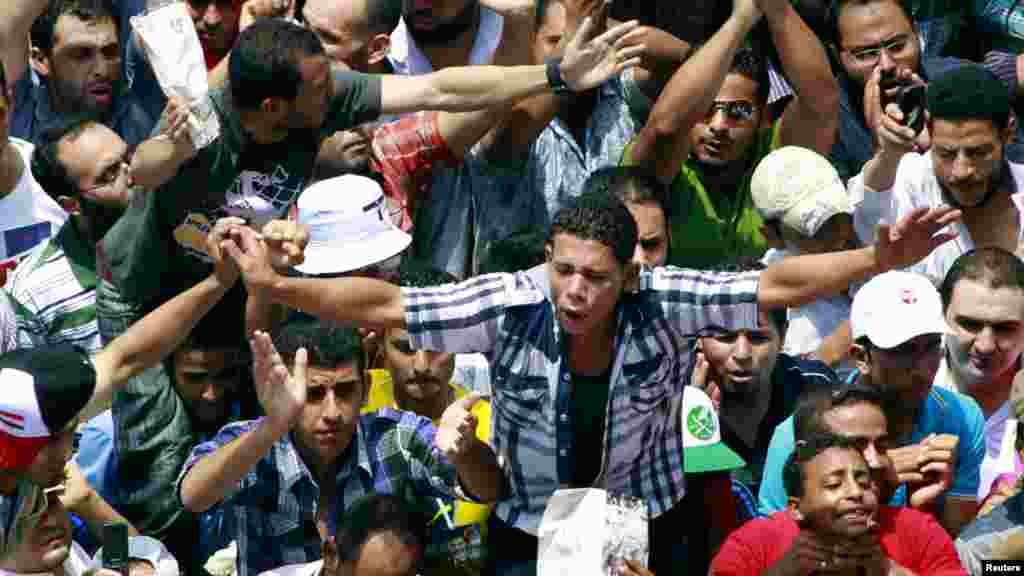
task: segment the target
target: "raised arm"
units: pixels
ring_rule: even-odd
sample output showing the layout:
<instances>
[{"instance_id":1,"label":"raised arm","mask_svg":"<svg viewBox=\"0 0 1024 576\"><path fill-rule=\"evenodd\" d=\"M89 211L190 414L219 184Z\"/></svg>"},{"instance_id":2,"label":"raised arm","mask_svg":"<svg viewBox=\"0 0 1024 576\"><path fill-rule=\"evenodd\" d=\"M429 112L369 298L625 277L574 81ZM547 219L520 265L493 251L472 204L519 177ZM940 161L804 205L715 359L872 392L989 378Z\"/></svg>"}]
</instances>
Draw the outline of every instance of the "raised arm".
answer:
<instances>
[{"instance_id":1,"label":"raised arm","mask_svg":"<svg viewBox=\"0 0 1024 576\"><path fill-rule=\"evenodd\" d=\"M29 39L29 32L32 24L44 11L48 4L48 0L6 0L0 3L0 50L2 50L3 64L5 68L7 86L10 91L27 70L30 46Z\"/></svg>"},{"instance_id":2,"label":"raised arm","mask_svg":"<svg viewBox=\"0 0 1024 576\"><path fill-rule=\"evenodd\" d=\"M960 218L960 211L947 207L929 209L922 208L913 211L894 225L882 224L878 226L878 242L873 246L855 250L787 258L773 264L762 272L758 289L758 301L760 306L766 309L801 306L815 300L845 291L850 285L886 271L905 268L926 257L932 250L955 237L955 233L938 233L941 229Z\"/></svg>"},{"instance_id":3,"label":"raised arm","mask_svg":"<svg viewBox=\"0 0 1024 576\"><path fill-rule=\"evenodd\" d=\"M93 413L96 407L108 404L115 390L129 379L161 361L176 349L198 323L228 291L238 279L238 269L230 258L221 258L217 245L232 224L242 223L237 218L219 220L206 244L217 263L212 275L165 303L134 324L123 334L108 344L94 359L97 375L96 388L84 413Z\"/></svg>"},{"instance_id":4,"label":"raised arm","mask_svg":"<svg viewBox=\"0 0 1024 576\"><path fill-rule=\"evenodd\" d=\"M244 226L231 228L231 239L224 243L224 249L237 263L250 290L262 291L275 302L325 319L384 328L405 328L405 311L399 287L382 281L365 278L313 279L284 277L276 273L270 263L266 247L253 231Z\"/></svg>"},{"instance_id":5,"label":"raised arm","mask_svg":"<svg viewBox=\"0 0 1024 576\"><path fill-rule=\"evenodd\" d=\"M839 92L838 84L832 72L825 48L797 12L789 0L759 0L764 13L787 78L791 81L797 96L788 104L781 120L780 133L781 144L806 147L828 156L837 137L838 130Z\"/></svg>"},{"instance_id":6,"label":"raised arm","mask_svg":"<svg viewBox=\"0 0 1024 576\"><path fill-rule=\"evenodd\" d=\"M702 118L710 107L731 67L731 62L748 34L762 15L754 0L736 0L732 15L704 46L676 71L658 99L646 124L637 137L631 151L631 158L635 164L649 166L663 183L670 184L689 154L688 141L690 128Z\"/></svg>"},{"instance_id":7,"label":"raised arm","mask_svg":"<svg viewBox=\"0 0 1024 576\"><path fill-rule=\"evenodd\" d=\"M295 356L293 375L289 373L267 334L257 331L250 340L254 359L254 384L259 400L267 415L252 428L235 439L196 461L181 481L180 494L184 508L193 512L202 512L221 501L270 450L276 442L286 436L300 417L306 400L307 379L307 352L301 348Z\"/></svg>"},{"instance_id":8,"label":"raised arm","mask_svg":"<svg viewBox=\"0 0 1024 576\"><path fill-rule=\"evenodd\" d=\"M381 106L383 114L397 114L423 110L441 110L455 112L469 111L509 104L517 100L552 90L545 65L527 66L474 66L450 68L420 76L383 76L381 83ZM639 62L638 47L625 45L625 35L637 26L636 21L622 24L592 39L586 40L593 25L588 19L569 43L564 57L558 67L561 77L571 90L583 91L599 85L614 75Z\"/></svg>"}]
</instances>

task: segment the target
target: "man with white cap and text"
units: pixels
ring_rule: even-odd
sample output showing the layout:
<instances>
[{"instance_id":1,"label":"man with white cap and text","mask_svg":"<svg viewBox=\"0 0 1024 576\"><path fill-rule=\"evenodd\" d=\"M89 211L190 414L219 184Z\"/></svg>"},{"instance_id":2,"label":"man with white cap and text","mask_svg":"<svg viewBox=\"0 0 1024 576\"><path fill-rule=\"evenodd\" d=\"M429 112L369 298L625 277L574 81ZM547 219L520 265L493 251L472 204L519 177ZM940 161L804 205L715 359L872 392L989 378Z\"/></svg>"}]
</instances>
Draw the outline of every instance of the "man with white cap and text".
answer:
<instances>
[{"instance_id":1,"label":"man with white cap and text","mask_svg":"<svg viewBox=\"0 0 1024 576\"><path fill-rule=\"evenodd\" d=\"M766 262L792 255L825 253L857 247L851 207L846 190L836 170L825 157L810 149L788 146L769 153L756 167L751 180L751 194L754 205L764 221L761 230L771 249L765 257ZM836 362L846 358L850 342L846 322L849 316L853 290L846 294L840 294L789 310L789 321L783 348L784 353L797 356L811 355L825 361L844 375L851 367L845 362ZM829 337L838 330L847 336L836 341ZM832 347L822 348L827 342L839 348L838 354L830 354Z\"/></svg>"},{"instance_id":2,"label":"man with white cap and text","mask_svg":"<svg viewBox=\"0 0 1024 576\"><path fill-rule=\"evenodd\" d=\"M901 485L889 503L896 506L907 505L932 512L951 535L955 536L963 525L975 516L979 473L984 453L984 417L973 399L949 390L932 386L943 353L942 338L949 331L944 321L939 294L925 276L894 270L875 277L859 290L853 302L850 324L854 343L850 350L858 372L852 377L880 392L888 427L879 448L892 446L885 450L895 472L892 481ZM787 498L781 471L794 446L794 426L791 418L777 427L770 444L759 496L761 512L770 513L785 509Z\"/></svg>"}]
</instances>

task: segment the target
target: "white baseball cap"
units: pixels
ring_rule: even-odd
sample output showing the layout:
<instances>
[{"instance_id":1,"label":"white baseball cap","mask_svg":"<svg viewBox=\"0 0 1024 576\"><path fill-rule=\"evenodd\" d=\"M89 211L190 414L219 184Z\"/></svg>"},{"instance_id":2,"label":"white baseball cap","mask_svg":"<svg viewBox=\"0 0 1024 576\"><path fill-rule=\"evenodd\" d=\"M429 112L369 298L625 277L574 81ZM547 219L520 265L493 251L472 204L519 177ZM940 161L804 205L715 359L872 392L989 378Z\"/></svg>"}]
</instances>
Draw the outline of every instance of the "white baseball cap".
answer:
<instances>
[{"instance_id":1,"label":"white baseball cap","mask_svg":"<svg viewBox=\"0 0 1024 576\"><path fill-rule=\"evenodd\" d=\"M693 386L686 386L684 390L681 428L683 435L684 473L697 473L730 470L745 467L745 461L721 440L721 431L718 415L709 396L703 391Z\"/></svg>"},{"instance_id":2,"label":"white baseball cap","mask_svg":"<svg viewBox=\"0 0 1024 576\"><path fill-rule=\"evenodd\" d=\"M297 201L298 221L309 229L309 242L305 250L305 262L294 269L305 274L318 275L350 272L385 261L399 254L409 246L413 238L392 223L382 189L378 183L367 177L349 174L317 182L302 192Z\"/></svg>"},{"instance_id":3,"label":"white baseball cap","mask_svg":"<svg viewBox=\"0 0 1024 576\"><path fill-rule=\"evenodd\" d=\"M805 237L813 237L825 222L837 214L852 214L852 209L846 189L837 171L825 157L809 149L793 146L787 146L776 150L764 157L754 170L750 184L751 196L755 207L765 220L779 220Z\"/></svg>"},{"instance_id":4,"label":"white baseball cap","mask_svg":"<svg viewBox=\"0 0 1024 576\"><path fill-rule=\"evenodd\" d=\"M129 548L128 553L129 559L148 561L153 566L156 576L178 576L180 572L178 562L168 550L160 541L148 536L129 536L128 541ZM93 558L93 565L100 568L103 563L103 548L101 547L95 554Z\"/></svg>"},{"instance_id":5,"label":"white baseball cap","mask_svg":"<svg viewBox=\"0 0 1024 576\"><path fill-rule=\"evenodd\" d=\"M945 334L950 331L944 320L940 296L931 282L923 275L902 271L892 271L874 277L857 292L853 300L850 319L851 333L853 341L865 336L875 346L885 349L894 348L922 334Z\"/></svg>"}]
</instances>

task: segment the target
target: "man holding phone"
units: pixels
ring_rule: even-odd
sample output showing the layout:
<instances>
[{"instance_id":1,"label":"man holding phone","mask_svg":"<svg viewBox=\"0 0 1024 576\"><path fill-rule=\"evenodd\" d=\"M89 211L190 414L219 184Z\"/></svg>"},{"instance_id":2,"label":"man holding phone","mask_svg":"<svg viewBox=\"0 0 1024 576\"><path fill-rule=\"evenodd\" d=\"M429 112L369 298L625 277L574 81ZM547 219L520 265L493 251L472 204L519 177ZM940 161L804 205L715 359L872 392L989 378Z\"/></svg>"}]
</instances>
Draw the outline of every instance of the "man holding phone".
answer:
<instances>
[{"instance_id":1,"label":"man holding phone","mask_svg":"<svg viewBox=\"0 0 1024 576\"><path fill-rule=\"evenodd\" d=\"M1003 83L984 67L968 64L941 75L930 82L925 93L927 120L914 127L910 121L916 107L920 115L920 103L912 103L913 94L908 94L902 106L899 100L887 103L877 126L878 149L861 173L849 181L849 197L862 199L856 206L854 218L858 233L864 243L874 243L872 229L878 220L892 222L918 208L950 205L962 211L963 219L956 226L959 233L957 240L942 247L910 269L928 276L935 283L940 281L958 257L976 246L995 245L1013 253L1020 242L1022 233L1020 183L1024 175L1024 166L1007 160L1006 149L1013 139L1017 124L1011 113L1009 96ZM930 150L922 153L914 152L918 130L927 127L931 143Z\"/></svg>"}]
</instances>

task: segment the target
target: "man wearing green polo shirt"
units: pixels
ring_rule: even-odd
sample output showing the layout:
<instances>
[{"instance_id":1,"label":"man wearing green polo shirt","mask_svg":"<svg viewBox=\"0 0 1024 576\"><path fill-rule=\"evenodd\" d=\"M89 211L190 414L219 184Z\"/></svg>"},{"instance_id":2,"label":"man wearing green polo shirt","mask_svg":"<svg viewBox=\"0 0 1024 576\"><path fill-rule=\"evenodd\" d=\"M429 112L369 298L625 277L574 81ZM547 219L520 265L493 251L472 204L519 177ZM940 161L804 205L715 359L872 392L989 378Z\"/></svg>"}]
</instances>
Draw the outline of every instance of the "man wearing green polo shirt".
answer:
<instances>
[{"instance_id":1,"label":"man wearing green polo shirt","mask_svg":"<svg viewBox=\"0 0 1024 576\"><path fill-rule=\"evenodd\" d=\"M676 72L658 99L644 128L626 150L622 163L649 167L663 183L672 187L673 230L670 264L703 269L737 256L762 254L767 246L760 232L761 220L750 200L749 183L754 167L771 149L786 145L803 146L827 155L836 137L838 122L838 86L831 72L825 49L787 0L736 0L732 15L713 37ZM769 127L762 127L770 89L765 60L752 49L743 47L746 36L764 15L785 71L798 96L789 102L781 118Z\"/></svg>"}]
</instances>

